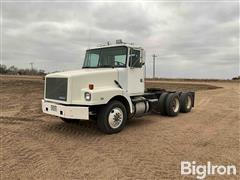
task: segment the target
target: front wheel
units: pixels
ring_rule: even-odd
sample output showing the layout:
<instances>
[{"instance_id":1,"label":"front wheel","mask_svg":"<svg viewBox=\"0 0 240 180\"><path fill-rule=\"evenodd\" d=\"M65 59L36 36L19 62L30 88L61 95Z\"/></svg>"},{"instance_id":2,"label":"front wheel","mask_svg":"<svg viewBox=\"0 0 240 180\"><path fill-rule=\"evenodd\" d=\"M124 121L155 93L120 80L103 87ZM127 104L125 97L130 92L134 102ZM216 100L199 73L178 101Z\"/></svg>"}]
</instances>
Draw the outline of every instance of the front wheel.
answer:
<instances>
[{"instance_id":1,"label":"front wheel","mask_svg":"<svg viewBox=\"0 0 240 180\"><path fill-rule=\"evenodd\" d=\"M110 101L109 103L101 108L98 114L97 123L100 130L105 133L110 134L117 133L121 131L124 127L126 123L127 119L127 112L125 106L119 101Z\"/></svg>"}]
</instances>

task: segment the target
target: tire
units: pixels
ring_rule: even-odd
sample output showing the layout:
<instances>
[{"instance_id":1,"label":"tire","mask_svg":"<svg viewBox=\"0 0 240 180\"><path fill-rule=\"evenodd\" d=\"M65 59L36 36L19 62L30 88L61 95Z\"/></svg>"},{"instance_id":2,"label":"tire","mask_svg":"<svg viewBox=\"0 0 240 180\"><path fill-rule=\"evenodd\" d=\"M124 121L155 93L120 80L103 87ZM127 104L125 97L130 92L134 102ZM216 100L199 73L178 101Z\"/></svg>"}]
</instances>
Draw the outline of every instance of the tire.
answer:
<instances>
[{"instance_id":1,"label":"tire","mask_svg":"<svg viewBox=\"0 0 240 180\"><path fill-rule=\"evenodd\" d=\"M107 105L103 106L99 111L97 119L97 124L99 129L103 132L107 134L111 134L120 132L125 126L126 125L127 117L127 111L125 107L120 101L117 101L113 100L115 101L110 101Z\"/></svg>"},{"instance_id":2,"label":"tire","mask_svg":"<svg viewBox=\"0 0 240 180\"><path fill-rule=\"evenodd\" d=\"M185 113L187 113L191 111L193 103L193 99L191 94L188 92L183 92L180 96L180 112Z\"/></svg>"},{"instance_id":3,"label":"tire","mask_svg":"<svg viewBox=\"0 0 240 180\"><path fill-rule=\"evenodd\" d=\"M161 94L158 102L159 104L159 110L162 116L163 115L167 115L166 108L165 103L166 105L166 100L169 93L167 92L165 92Z\"/></svg>"},{"instance_id":4,"label":"tire","mask_svg":"<svg viewBox=\"0 0 240 180\"><path fill-rule=\"evenodd\" d=\"M72 123L76 120L72 119L62 118L60 119L66 123Z\"/></svg>"},{"instance_id":5,"label":"tire","mask_svg":"<svg viewBox=\"0 0 240 180\"><path fill-rule=\"evenodd\" d=\"M179 97L177 93L170 93L167 97L165 106L166 108L166 112L168 116L177 116L180 110L180 102Z\"/></svg>"}]
</instances>

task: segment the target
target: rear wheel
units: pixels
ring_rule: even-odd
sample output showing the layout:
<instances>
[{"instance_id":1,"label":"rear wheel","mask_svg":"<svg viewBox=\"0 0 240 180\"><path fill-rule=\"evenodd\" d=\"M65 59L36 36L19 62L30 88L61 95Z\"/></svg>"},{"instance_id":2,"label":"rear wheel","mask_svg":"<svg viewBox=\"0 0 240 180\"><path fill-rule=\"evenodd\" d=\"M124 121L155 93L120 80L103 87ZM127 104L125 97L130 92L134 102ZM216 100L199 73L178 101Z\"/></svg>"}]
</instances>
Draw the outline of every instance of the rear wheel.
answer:
<instances>
[{"instance_id":1,"label":"rear wheel","mask_svg":"<svg viewBox=\"0 0 240 180\"><path fill-rule=\"evenodd\" d=\"M167 98L166 101L165 108L166 106L166 112L168 116L177 116L180 110L180 102L179 97L177 93L170 93Z\"/></svg>"},{"instance_id":2,"label":"rear wheel","mask_svg":"<svg viewBox=\"0 0 240 180\"><path fill-rule=\"evenodd\" d=\"M127 119L127 112L125 106L119 101L111 101L106 105L101 108L98 114L98 116L97 123L100 130L105 133L110 134L116 133L121 131L124 127L126 123Z\"/></svg>"},{"instance_id":3,"label":"rear wheel","mask_svg":"<svg viewBox=\"0 0 240 180\"><path fill-rule=\"evenodd\" d=\"M169 93L167 92L165 92L161 94L158 102L159 104L159 110L162 116L163 115L167 115L166 108L165 103L166 105L166 100Z\"/></svg>"},{"instance_id":4,"label":"rear wheel","mask_svg":"<svg viewBox=\"0 0 240 180\"><path fill-rule=\"evenodd\" d=\"M183 92L180 97L180 103L181 109L180 107L180 112L186 113L191 111L193 103L192 102L192 96L191 94L187 92Z\"/></svg>"}]
</instances>

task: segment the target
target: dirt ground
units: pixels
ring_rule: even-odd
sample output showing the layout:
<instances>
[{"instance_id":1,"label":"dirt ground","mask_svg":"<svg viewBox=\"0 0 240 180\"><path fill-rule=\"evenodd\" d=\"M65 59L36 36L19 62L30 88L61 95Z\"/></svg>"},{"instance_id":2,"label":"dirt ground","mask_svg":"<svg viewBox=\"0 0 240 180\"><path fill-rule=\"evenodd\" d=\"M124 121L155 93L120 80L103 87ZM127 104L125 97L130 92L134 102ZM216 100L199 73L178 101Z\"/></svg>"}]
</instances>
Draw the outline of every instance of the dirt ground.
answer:
<instances>
[{"instance_id":1,"label":"dirt ground","mask_svg":"<svg viewBox=\"0 0 240 180\"><path fill-rule=\"evenodd\" d=\"M193 180L193 176L180 176L180 161L195 161L199 164L205 164L210 160L212 164L225 165L233 164L237 166L238 176L209 176L208 179L239 179L240 157L239 135L240 129L239 109L240 91L239 82L178 82L156 81L146 83L148 87L161 87L169 89L184 89L197 90L195 107L190 114L182 114L173 118L166 117L155 114L129 121L126 127L121 133L112 135L103 135L92 121L86 121L70 124L66 124L56 117L46 115L42 113L40 101L43 96L43 82L42 78L8 76L0 76L1 80L0 95L1 109L0 124L1 150L1 179L184 179L189 178ZM223 87L216 89L213 87Z\"/></svg>"}]
</instances>

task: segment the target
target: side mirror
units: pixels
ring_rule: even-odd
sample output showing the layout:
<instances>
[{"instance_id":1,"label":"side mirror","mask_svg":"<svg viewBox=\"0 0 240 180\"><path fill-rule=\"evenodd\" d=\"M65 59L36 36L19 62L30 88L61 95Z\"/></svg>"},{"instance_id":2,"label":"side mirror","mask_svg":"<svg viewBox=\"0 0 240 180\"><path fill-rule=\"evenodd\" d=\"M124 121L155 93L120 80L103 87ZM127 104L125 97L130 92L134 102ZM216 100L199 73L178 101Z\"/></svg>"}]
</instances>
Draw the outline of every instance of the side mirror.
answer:
<instances>
[{"instance_id":1,"label":"side mirror","mask_svg":"<svg viewBox=\"0 0 240 180\"><path fill-rule=\"evenodd\" d=\"M145 51L143 49L141 52L140 61L141 65L145 65Z\"/></svg>"},{"instance_id":2,"label":"side mirror","mask_svg":"<svg viewBox=\"0 0 240 180\"><path fill-rule=\"evenodd\" d=\"M145 62L143 57L140 57L140 63L141 65L145 65Z\"/></svg>"}]
</instances>

